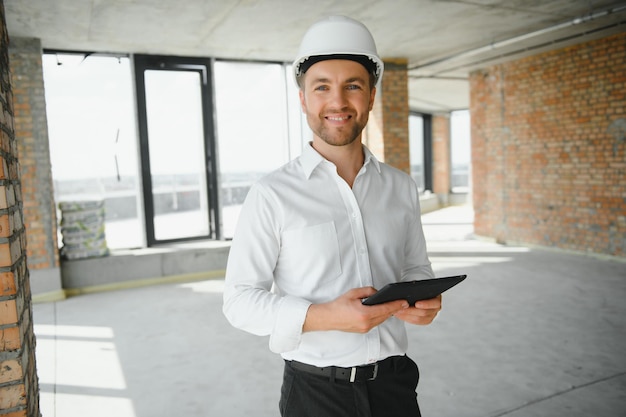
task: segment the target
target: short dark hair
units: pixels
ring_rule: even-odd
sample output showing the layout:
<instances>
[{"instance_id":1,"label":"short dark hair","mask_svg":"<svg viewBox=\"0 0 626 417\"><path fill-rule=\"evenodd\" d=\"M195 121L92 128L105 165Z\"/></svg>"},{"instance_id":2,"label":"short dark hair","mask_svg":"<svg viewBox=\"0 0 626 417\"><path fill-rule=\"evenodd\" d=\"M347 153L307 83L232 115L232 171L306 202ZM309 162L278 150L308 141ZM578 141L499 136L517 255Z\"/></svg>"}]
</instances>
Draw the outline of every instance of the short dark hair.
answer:
<instances>
[{"instance_id":1,"label":"short dark hair","mask_svg":"<svg viewBox=\"0 0 626 417\"><path fill-rule=\"evenodd\" d=\"M304 88L301 81L304 75L309 68L316 63L326 60L332 60L336 59L345 60L350 60L359 63L364 66L368 73L369 74L370 88L375 87L376 81L376 73L377 67L376 63L366 56L361 55L343 54L332 54L328 55L318 55L310 57L300 64L299 71L301 75L297 77L297 81L300 88Z\"/></svg>"}]
</instances>

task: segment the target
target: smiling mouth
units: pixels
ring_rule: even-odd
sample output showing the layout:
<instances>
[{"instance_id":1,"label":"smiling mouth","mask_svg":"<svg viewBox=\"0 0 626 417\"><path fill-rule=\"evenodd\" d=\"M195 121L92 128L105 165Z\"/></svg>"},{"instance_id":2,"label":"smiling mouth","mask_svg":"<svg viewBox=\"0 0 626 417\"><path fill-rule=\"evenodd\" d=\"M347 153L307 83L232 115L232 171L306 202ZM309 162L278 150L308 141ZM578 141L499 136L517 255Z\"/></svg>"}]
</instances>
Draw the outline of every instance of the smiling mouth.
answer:
<instances>
[{"instance_id":1,"label":"smiling mouth","mask_svg":"<svg viewBox=\"0 0 626 417\"><path fill-rule=\"evenodd\" d=\"M326 119L332 121L339 121L337 122L344 121L350 119L351 116L326 116Z\"/></svg>"}]
</instances>

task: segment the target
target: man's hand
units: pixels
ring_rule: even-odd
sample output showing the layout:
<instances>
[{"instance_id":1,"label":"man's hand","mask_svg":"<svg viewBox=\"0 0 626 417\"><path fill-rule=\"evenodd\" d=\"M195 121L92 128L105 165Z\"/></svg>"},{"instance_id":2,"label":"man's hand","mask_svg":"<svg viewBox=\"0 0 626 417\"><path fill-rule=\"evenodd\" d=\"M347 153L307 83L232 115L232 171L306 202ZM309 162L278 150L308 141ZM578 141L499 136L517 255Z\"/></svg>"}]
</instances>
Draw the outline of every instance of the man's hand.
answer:
<instances>
[{"instance_id":1,"label":"man's hand","mask_svg":"<svg viewBox=\"0 0 626 417\"><path fill-rule=\"evenodd\" d=\"M409 308L407 300L399 300L372 306L363 306L361 300L375 293L375 289L371 287L363 287L351 290L330 302L321 304L314 304L309 307L303 327L303 332L335 330L358 333L365 333L382 323L392 316L400 313Z\"/></svg>"},{"instance_id":2,"label":"man's hand","mask_svg":"<svg viewBox=\"0 0 626 417\"><path fill-rule=\"evenodd\" d=\"M397 318L409 323L419 325L428 325L433 321L442 307L442 294L436 297L431 299L416 302L414 306L400 311L394 314Z\"/></svg>"}]
</instances>

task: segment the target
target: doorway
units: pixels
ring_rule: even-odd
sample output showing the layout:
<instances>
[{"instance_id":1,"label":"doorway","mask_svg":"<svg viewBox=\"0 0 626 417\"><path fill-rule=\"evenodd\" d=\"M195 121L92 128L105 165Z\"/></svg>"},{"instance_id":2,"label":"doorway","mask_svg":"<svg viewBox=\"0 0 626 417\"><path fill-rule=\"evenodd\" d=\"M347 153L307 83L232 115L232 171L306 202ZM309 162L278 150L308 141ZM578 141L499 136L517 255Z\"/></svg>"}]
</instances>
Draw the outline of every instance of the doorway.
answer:
<instances>
[{"instance_id":1,"label":"doorway","mask_svg":"<svg viewBox=\"0 0 626 417\"><path fill-rule=\"evenodd\" d=\"M211 63L210 59L135 55L134 60L138 110L140 155L147 245L195 239L220 239L217 183L211 83Z\"/></svg>"}]
</instances>

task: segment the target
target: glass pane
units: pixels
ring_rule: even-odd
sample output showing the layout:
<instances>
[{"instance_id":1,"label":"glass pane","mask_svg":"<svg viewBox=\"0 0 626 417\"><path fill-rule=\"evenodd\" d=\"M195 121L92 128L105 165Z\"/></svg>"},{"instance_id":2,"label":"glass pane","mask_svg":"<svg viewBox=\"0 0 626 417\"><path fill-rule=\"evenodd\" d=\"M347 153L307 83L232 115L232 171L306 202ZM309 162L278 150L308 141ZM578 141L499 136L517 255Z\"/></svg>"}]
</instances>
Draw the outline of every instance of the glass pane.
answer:
<instances>
[{"instance_id":1,"label":"glass pane","mask_svg":"<svg viewBox=\"0 0 626 417\"><path fill-rule=\"evenodd\" d=\"M411 114L409 117L409 145L410 159L411 175L418 186L418 188L422 193L425 189L424 162L424 125L422 116Z\"/></svg>"},{"instance_id":2,"label":"glass pane","mask_svg":"<svg viewBox=\"0 0 626 417\"><path fill-rule=\"evenodd\" d=\"M293 144L288 137L289 133L286 78L283 66L276 64L239 63L218 61L214 66L217 130L220 173L220 190L222 233L225 238L232 238L240 209L250 187L257 179L287 162L295 154L299 154L301 149L290 150ZM292 131L300 130L296 126Z\"/></svg>"},{"instance_id":3,"label":"glass pane","mask_svg":"<svg viewBox=\"0 0 626 417\"><path fill-rule=\"evenodd\" d=\"M209 235L210 231L206 177L202 103L201 96L201 73L194 71L176 71L146 70L145 75L146 107L148 131L150 170L152 182L152 194L154 205L154 228L156 240L166 240Z\"/></svg>"},{"instance_id":4,"label":"glass pane","mask_svg":"<svg viewBox=\"0 0 626 417\"><path fill-rule=\"evenodd\" d=\"M72 201L105 201L105 236L108 248L128 248L144 246L144 232L142 218L139 214L140 203L139 172L132 75L129 59L125 57L85 56L81 54L44 54L42 59L44 73L48 128L55 199L57 203Z\"/></svg>"},{"instance_id":5,"label":"glass pane","mask_svg":"<svg viewBox=\"0 0 626 417\"><path fill-rule=\"evenodd\" d=\"M293 78L293 70L291 65L285 65L284 68L285 74L284 74L287 91L287 105L289 132L289 160L293 159L302 153L303 146L313 140L313 134L306 121L306 117L302 111L299 96L299 88Z\"/></svg>"},{"instance_id":6,"label":"glass pane","mask_svg":"<svg viewBox=\"0 0 626 417\"><path fill-rule=\"evenodd\" d=\"M457 192L461 193L469 191L470 179L471 154L470 131L470 115L467 109L462 111L455 111L451 113L451 148L452 176L451 180L452 184L452 192Z\"/></svg>"}]
</instances>

